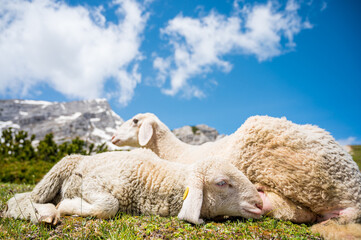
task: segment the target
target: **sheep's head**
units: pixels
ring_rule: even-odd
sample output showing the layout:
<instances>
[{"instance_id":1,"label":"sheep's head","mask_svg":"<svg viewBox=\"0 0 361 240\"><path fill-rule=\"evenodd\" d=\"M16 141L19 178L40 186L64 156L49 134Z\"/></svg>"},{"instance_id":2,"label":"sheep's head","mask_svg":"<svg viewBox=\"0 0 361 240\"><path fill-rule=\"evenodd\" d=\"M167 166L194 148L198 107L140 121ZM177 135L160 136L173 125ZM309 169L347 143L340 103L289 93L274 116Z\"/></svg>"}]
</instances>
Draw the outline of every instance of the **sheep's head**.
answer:
<instances>
[{"instance_id":1,"label":"sheep's head","mask_svg":"<svg viewBox=\"0 0 361 240\"><path fill-rule=\"evenodd\" d=\"M118 146L128 146L137 147L144 146L148 143L151 138L153 134L153 124L157 121L159 121L157 117L153 114L149 113L145 113L143 114L137 114L132 118L126 121L119 127L115 133L112 138L112 143Z\"/></svg>"},{"instance_id":2,"label":"sheep's head","mask_svg":"<svg viewBox=\"0 0 361 240\"><path fill-rule=\"evenodd\" d=\"M248 218L258 218L261 216L263 203L256 188L243 173L227 161L213 159L209 159L205 161L200 161L193 165L194 169L194 174L189 181L188 185L189 189L189 196L184 200L182 208L178 216L181 219L196 223L202 223L200 217L211 218L218 216L240 216Z\"/></svg>"}]
</instances>

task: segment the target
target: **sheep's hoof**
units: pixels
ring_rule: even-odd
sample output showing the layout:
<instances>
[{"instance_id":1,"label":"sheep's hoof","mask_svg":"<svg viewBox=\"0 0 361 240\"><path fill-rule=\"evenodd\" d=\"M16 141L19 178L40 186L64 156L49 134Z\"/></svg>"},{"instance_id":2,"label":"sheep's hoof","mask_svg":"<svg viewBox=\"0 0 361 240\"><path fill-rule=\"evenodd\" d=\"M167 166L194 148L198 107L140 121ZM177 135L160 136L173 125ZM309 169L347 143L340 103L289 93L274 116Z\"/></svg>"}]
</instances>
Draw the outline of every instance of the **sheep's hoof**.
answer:
<instances>
[{"instance_id":1,"label":"sheep's hoof","mask_svg":"<svg viewBox=\"0 0 361 240\"><path fill-rule=\"evenodd\" d=\"M199 224L204 224L206 222L202 219L198 219L198 221L194 223L198 225Z\"/></svg>"},{"instance_id":2,"label":"sheep's hoof","mask_svg":"<svg viewBox=\"0 0 361 240\"><path fill-rule=\"evenodd\" d=\"M39 222L42 223L43 223L55 226L56 225L59 223L60 223L60 218L54 214L55 215L48 216L44 216L40 217Z\"/></svg>"}]
</instances>

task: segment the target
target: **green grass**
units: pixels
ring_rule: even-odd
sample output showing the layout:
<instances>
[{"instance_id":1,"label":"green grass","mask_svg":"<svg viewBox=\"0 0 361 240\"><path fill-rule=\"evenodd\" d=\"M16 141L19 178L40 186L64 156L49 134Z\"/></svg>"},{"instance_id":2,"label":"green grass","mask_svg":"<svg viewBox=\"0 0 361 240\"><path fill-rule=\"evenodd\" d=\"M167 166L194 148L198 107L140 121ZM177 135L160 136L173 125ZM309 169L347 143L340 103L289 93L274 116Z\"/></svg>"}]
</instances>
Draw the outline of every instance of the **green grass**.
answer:
<instances>
[{"instance_id":1,"label":"green grass","mask_svg":"<svg viewBox=\"0 0 361 240\"><path fill-rule=\"evenodd\" d=\"M355 162L358 164L360 170L361 168L361 145L353 145L352 147L351 145L352 152L351 150L351 154Z\"/></svg>"},{"instance_id":2,"label":"green grass","mask_svg":"<svg viewBox=\"0 0 361 240\"><path fill-rule=\"evenodd\" d=\"M180 221L175 217L143 216L133 216L120 213L115 218L108 220L104 220L93 218L67 217L62 217L61 223L54 227L41 224L33 224L29 221L21 220L0 218L0 239L109 239L322 239L317 235L313 235L307 225L301 224L296 224L286 221L282 221L266 217L259 220L236 218L232 218L227 220L211 221L207 221L204 225L196 226L183 221ZM12 197L14 193L29 191L33 188L33 185L20 185L16 184L0 183L0 211L3 211L7 200Z\"/></svg>"}]
</instances>

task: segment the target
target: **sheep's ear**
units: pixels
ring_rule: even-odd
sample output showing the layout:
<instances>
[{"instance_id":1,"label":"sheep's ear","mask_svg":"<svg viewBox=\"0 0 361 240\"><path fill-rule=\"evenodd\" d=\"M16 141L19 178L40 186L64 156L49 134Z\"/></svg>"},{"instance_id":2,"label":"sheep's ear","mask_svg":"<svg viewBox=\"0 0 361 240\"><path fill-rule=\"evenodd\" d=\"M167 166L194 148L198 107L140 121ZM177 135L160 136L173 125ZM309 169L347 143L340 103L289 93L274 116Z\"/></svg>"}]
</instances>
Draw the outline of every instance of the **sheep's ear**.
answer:
<instances>
[{"instance_id":1,"label":"sheep's ear","mask_svg":"<svg viewBox=\"0 0 361 240\"><path fill-rule=\"evenodd\" d=\"M201 224L205 222L200 218L200 216L203 199L203 186L189 186L187 188L183 198L184 199L182 207L178 215L179 220L184 220L190 222L194 224Z\"/></svg>"},{"instance_id":2,"label":"sheep's ear","mask_svg":"<svg viewBox=\"0 0 361 240\"><path fill-rule=\"evenodd\" d=\"M153 134L153 128L151 122L146 120L146 121L143 122L139 130L138 137L138 139L140 146L145 146L150 140Z\"/></svg>"}]
</instances>

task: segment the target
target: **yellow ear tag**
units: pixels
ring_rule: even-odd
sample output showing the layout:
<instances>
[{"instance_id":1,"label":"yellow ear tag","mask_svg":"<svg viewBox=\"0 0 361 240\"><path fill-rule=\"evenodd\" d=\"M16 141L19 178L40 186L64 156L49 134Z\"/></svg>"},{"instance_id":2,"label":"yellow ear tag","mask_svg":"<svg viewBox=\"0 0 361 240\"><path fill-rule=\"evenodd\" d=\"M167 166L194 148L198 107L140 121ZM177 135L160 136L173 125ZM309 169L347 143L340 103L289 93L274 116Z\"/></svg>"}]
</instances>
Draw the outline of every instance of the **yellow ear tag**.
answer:
<instances>
[{"instance_id":1,"label":"yellow ear tag","mask_svg":"<svg viewBox=\"0 0 361 240\"><path fill-rule=\"evenodd\" d=\"M187 198L189 190L189 187L187 187L185 191L183 196L183 200L185 200Z\"/></svg>"}]
</instances>

